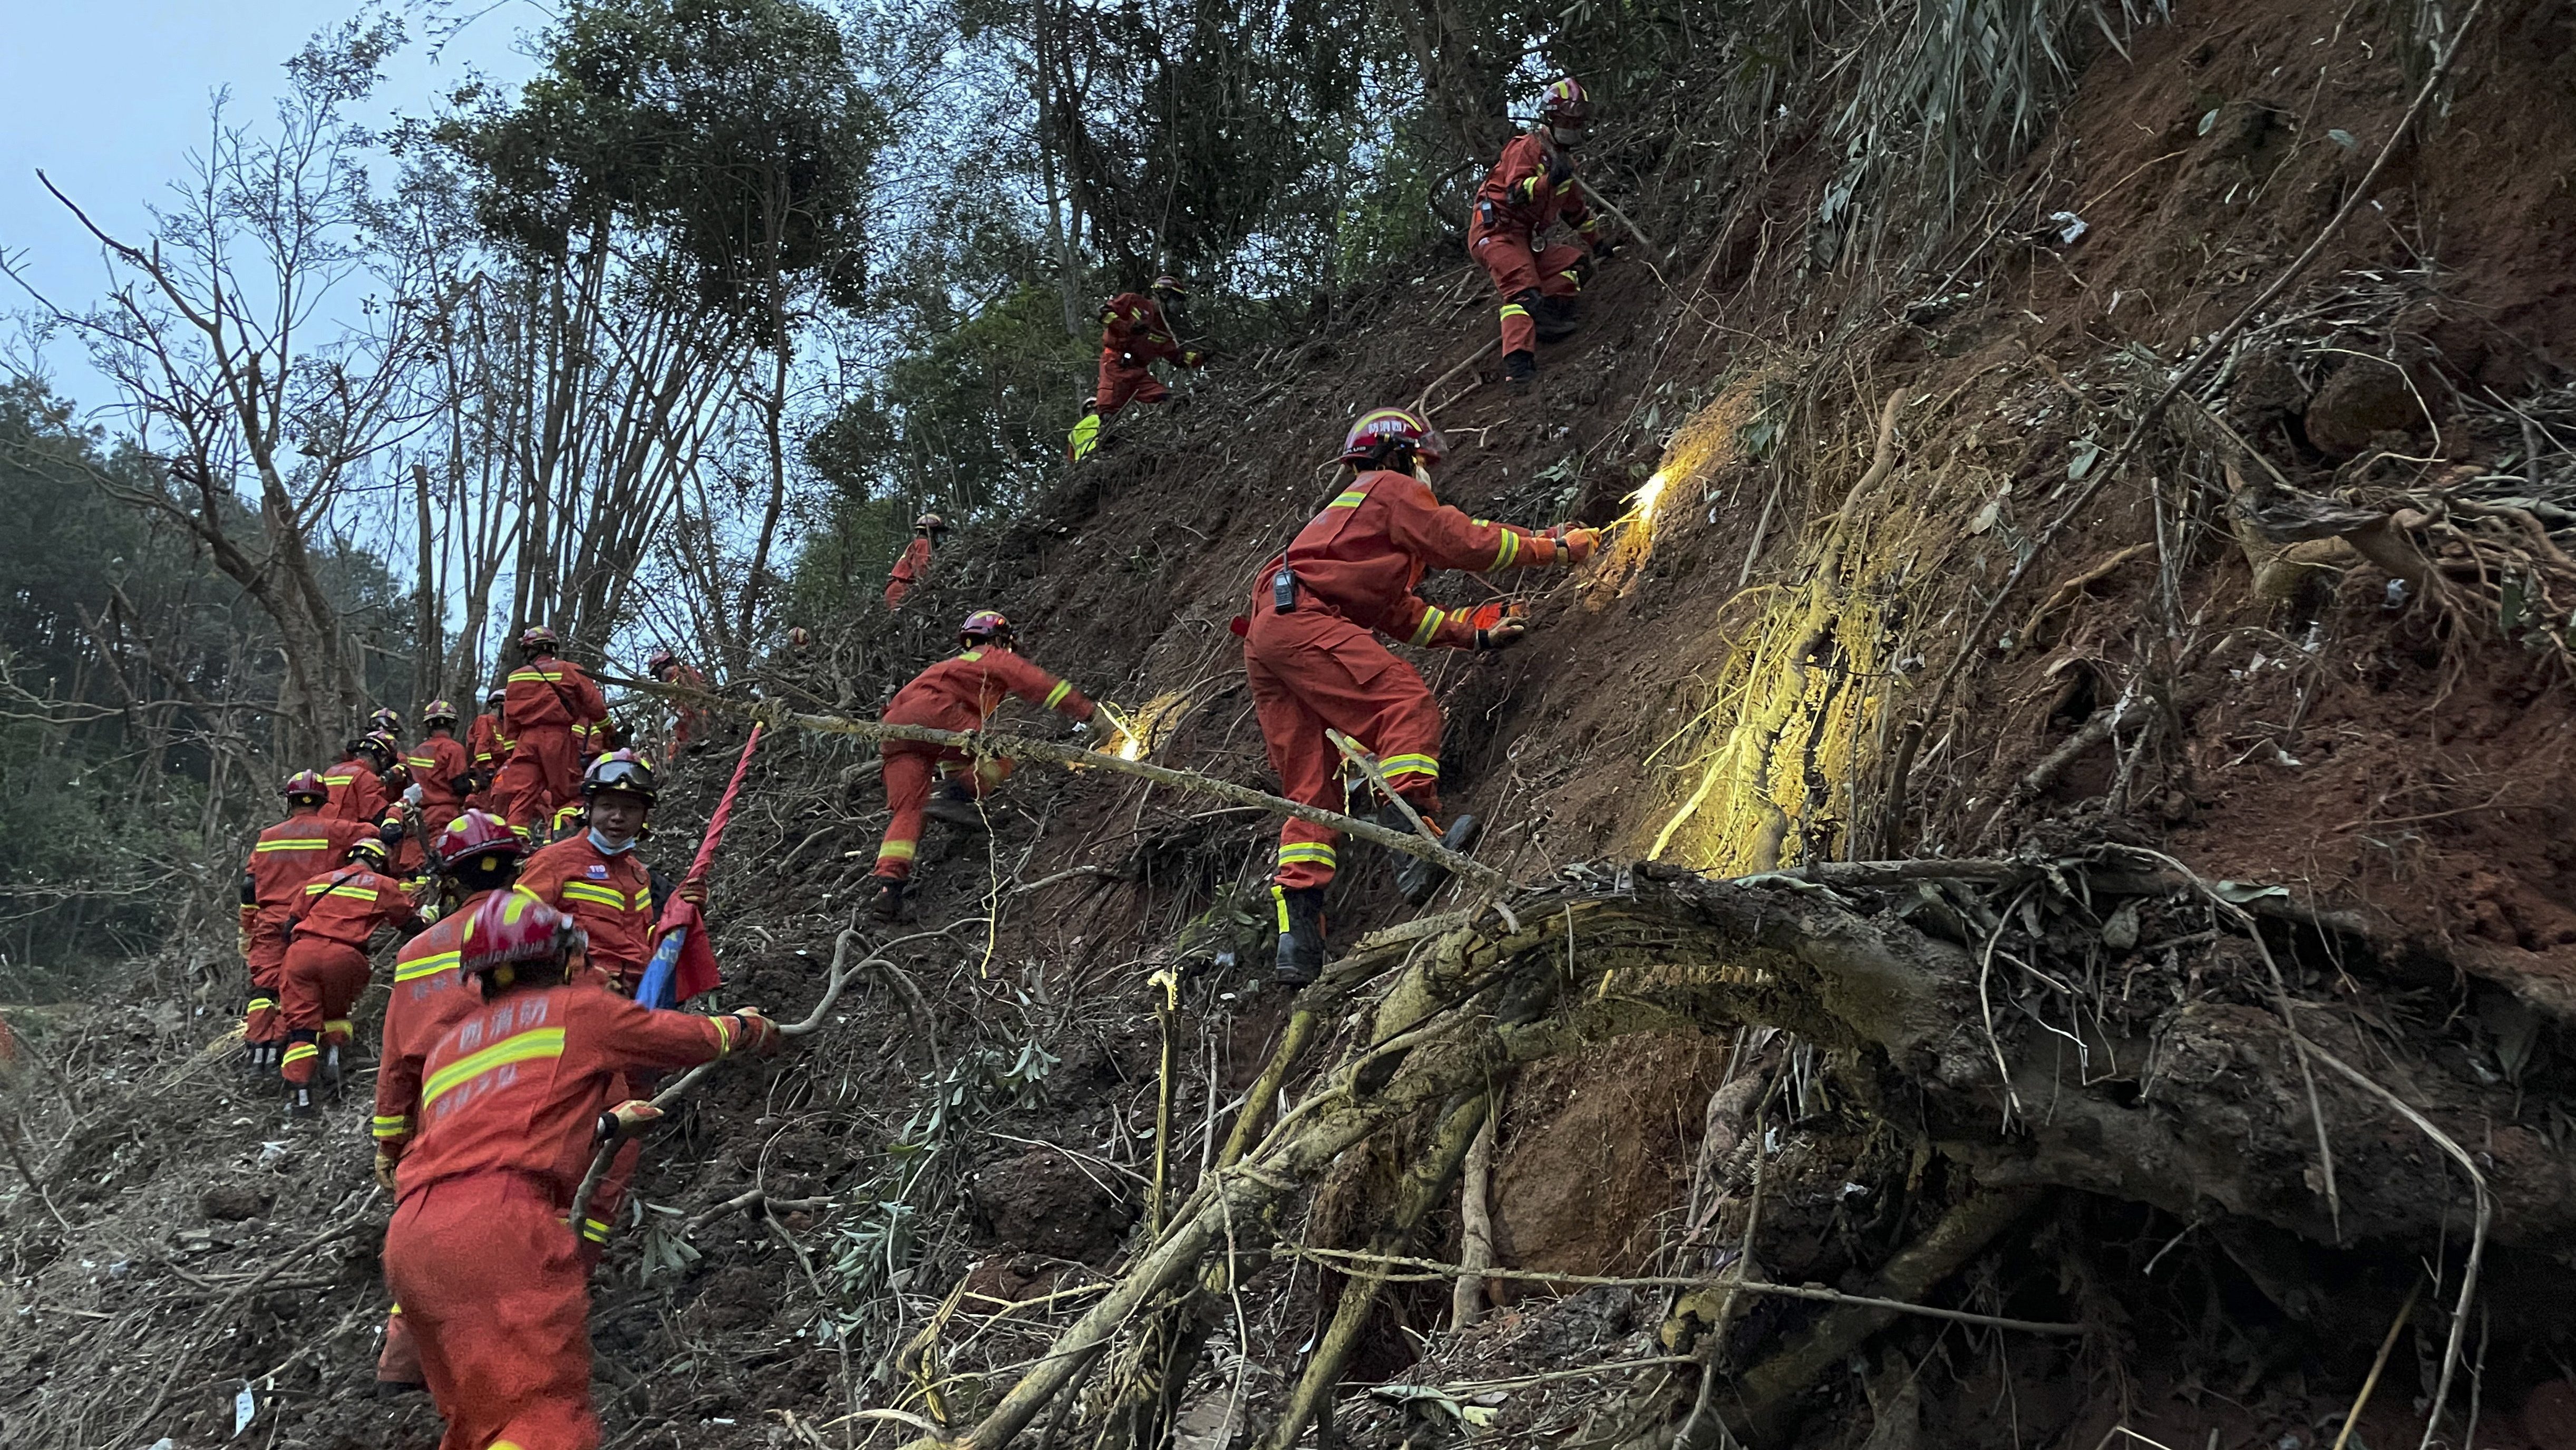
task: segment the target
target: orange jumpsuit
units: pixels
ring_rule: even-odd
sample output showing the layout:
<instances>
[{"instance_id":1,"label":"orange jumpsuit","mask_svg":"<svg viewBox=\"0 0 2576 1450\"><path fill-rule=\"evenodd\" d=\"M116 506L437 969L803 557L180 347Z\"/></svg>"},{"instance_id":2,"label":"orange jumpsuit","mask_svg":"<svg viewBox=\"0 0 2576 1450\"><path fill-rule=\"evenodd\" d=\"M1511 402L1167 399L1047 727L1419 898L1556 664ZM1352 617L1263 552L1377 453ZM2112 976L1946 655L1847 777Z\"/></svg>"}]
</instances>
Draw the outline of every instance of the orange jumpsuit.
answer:
<instances>
[{"instance_id":1,"label":"orange jumpsuit","mask_svg":"<svg viewBox=\"0 0 2576 1450\"><path fill-rule=\"evenodd\" d=\"M483 789L467 796L465 803L468 808L492 811L495 805L493 786L499 771L511 754L512 741L502 735L502 717L496 714L483 712L469 723L466 746L471 767L485 783Z\"/></svg>"},{"instance_id":2,"label":"orange jumpsuit","mask_svg":"<svg viewBox=\"0 0 2576 1450\"><path fill-rule=\"evenodd\" d=\"M319 1067L317 1039L336 1044L348 1043L353 1026L346 1016L370 977L367 944L377 928L410 919L415 909L397 881L352 862L309 879L291 911L292 931L284 962L282 1012L290 1042L281 1070L288 1083L310 1083Z\"/></svg>"},{"instance_id":3,"label":"orange jumpsuit","mask_svg":"<svg viewBox=\"0 0 2576 1450\"><path fill-rule=\"evenodd\" d=\"M432 841L464 809L465 795L455 788L454 782L472 770L472 758L465 744L453 738L452 734L443 732L431 735L407 752L406 762L415 783L423 789L422 814L428 840Z\"/></svg>"},{"instance_id":4,"label":"orange jumpsuit","mask_svg":"<svg viewBox=\"0 0 2576 1450\"><path fill-rule=\"evenodd\" d=\"M612 855L602 852L590 832L585 829L533 852L524 862L515 888L572 916L588 933L590 962L630 994L650 959L652 929L656 919L649 871L632 847Z\"/></svg>"},{"instance_id":5,"label":"orange jumpsuit","mask_svg":"<svg viewBox=\"0 0 2576 1450\"><path fill-rule=\"evenodd\" d=\"M932 541L926 536L916 536L893 567L884 594L885 603L890 611L899 609L915 584L928 569L932 551Z\"/></svg>"},{"instance_id":6,"label":"orange jumpsuit","mask_svg":"<svg viewBox=\"0 0 2576 1450\"><path fill-rule=\"evenodd\" d=\"M1577 294L1589 269L1590 247L1597 225L1570 177L1560 188L1548 180L1548 141L1536 132L1525 132L1509 143L1479 191L1469 234L1469 256L1485 268L1502 296L1500 315L1502 353L1534 352L1537 331L1528 306L1537 296L1570 297ZM1559 217L1575 227L1586 245L1541 247L1537 240Z\"/></svg>"},{"instance_id":7,"label":"orange jumpsuit","mask_svg":"<svg viewBox=\"0 0 2576 1450\"><path fill-rule=\"evenodd\" d=\"M577 742L608 714L604 697L578 665L546 655L528 662L509 675L504 713L514 733L514 749L494 789L509 825L525 834L541 826L554 808L577 794L583 766Z\"/></svg>"},{"instance_id":8,"label":"orange jumpsuit","mask_svg":"<svg viewBox=\"0 0 2576 1450\"><path fill-rule=\"evenodd\" d=\"M1006 648L987 645L931 665L900 690L884 714L884 722L959 731L979 730L1008 695L1083 721L1091 720L1096 707L1085 695ZM948 777L971 758L964 750L918 742L891 740L882 742L883 777L892 817L873 869L878 878L909 879L916 854L934 771ZM987 756L966 773L968 787L979 799L1010 775L1012 762Z\"/></svg>"},{"instance_id":9,"label":"orange jumpsuit","mask_svg":"<svg viewBox=\"0 0 2576 1450\"><path fill-rule=\"evenodd\" d=\"M327 818L374 823L383 819L389 799L381 777L370 764L353 755L335 764L322 774L322 778L330 793L322 812Z\"/></svg>"},{"instance_id":10,"label":"orange jumpsuit","mask_svg":"<svg viewBox=\"0 0 2576 1450\"><path fill-rule=\"evenodd\" d=\"M250 987L245 1016L245 1041L257 1045L281 1040L286 1032L279 1019L278 997L288 946L285 935L292 908L301 898L302 888L315 874L345 859L349 846L379 833L373 823L336 819L310 807L292 810L285 820L262 831L246 863L242 917L250 941L246 961Z\"/></svg>"},{"instance_id":11,"label":"orange jumpsuit","mask_svg":"<svg viewBox=\"0 0 2576 1450\"><path fill-rule=\"evenodd\" d=\"M681 703L674 706L674 721L666 757L674 757L702 732L705 721L705 711L695 704ZM697 669L683 664L673 666L664 683L702 692L708 689L706 677Z\"/></svg>"},{"instance_id":12,"label":"orange jumpsuit","mask_svg":"<svg viewBox=\"0 0 2576 1450\"><path fill-rule=\"evenodd\" d=\"M439 921L407 942L396 955L392 991L386 1007L371 1130L379 1149L399 1160L413 1135L424 1061L430 1048L463 1016L481 1005L479 994L466 990L458 969L464 925L489 892L469 896ZM415 1342L398 1301L386 1320L377 1371L378 1382L415 1385L425 1383Z\"/></svg>"},{"instance_id":13,"label":"orange jumpsuit","mask_svg":"<svg viewBox=\"0 0 2576 1450\"><path fill-rule=\"evenodd\" d=\"M1360 475L1258 573L1245 645L1249 682L1270 759L1289 800L1340 810L1341 757L1324 732L1336 728L1376 755L1388 782L1427 818L1437 815L1442 714L1419 675L1375 639L1374 630L1416 646L1473 648L1476 629L1467 613L1430 606L1412 591L1433 567L1490 571L1568 561L1568 552L1548 535L1471 518L1437 500L1429 486L1410 473L1380 470ZM1281 827L1276 884L1289 890L1325 885L1335 873L1338 831L1292 817ZM1293 611L1277 612L1272 581L1283 562L1296 573Z\"/></svg>"},{"instance_id":14,"label":"orange jumpsuit","mask_svg":"<svg viewBox=\"0 0 2576 1450\"><path fill-rule=\"evenodd\" d=\"M1131 292L1120 294L1109 302L1096 383L1097 414L1104 419L1120 410L1127 402L1160 403L1169 397L1169 389L1151 375L1148 364L1155 359L1170 359L1184 366L1198 366L1198 354L1185 351L1174 336L1158 302L1146 295Z\"/></svg>"},{"instance_id":15,"label":"orange jumpsuit","mask_svg":"<svg viewBox=\"0 0 2576 1450\"><path fill-rule=\"evenodd\" d=\"M383 1265L447 1429L441 1450L484 1450L506 1444L525 1450L593 1450L600 1432L589 1398L586 1271L577 1237L564 1224L590 1155L596 1118L613 1102L621 1074L684 1068L722 1055L734 1045L725 1019L642 1008L587 980L570 984L507 991L457 1019L424 1056L419 1130L398 1168L399 1202L384 1243Z\"/></svg>"}]
</instances>

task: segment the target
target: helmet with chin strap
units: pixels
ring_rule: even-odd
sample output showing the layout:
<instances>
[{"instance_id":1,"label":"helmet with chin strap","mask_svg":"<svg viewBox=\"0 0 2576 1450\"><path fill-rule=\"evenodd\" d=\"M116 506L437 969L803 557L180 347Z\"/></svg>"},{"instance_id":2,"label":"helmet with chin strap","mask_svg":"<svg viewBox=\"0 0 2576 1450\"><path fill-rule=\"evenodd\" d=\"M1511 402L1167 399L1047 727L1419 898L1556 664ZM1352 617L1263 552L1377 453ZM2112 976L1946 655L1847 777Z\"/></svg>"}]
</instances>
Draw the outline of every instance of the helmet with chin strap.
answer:
<instances>
[{"instance_id":1,"label":"helmet with chin strap","mask_svg":"<svg viewBox=\"0 0 2576 1450\"><path fill-rule=\"evenodd\" d=\"M1551 84L1543 95L1540 105L1540 120L1549 128L1552 138L1562 145L1574 145L1581 141L1590 124L1591 112L1588 94L1579 82L1569 77Z\"/></svg>"},{"instance_id":2,"label":"helmet with chin strap","mask_svg":"<svg viewBox=\"0 0 2576 1450\"><path fill-rule=\"evenodd\" d=\"M493 892L466 918L459 950L459 971L463 984L488 997L495 987L510 986L522 964L560 963L570 951L587 945L587 936L571 916L526 893L514 890Z\"/></svg>"},{"instance_id":3,"label":"helmet with chin strap","mask_svg":"<svg viewBox=\"0 0 2576 1450\"><path fill-rule=\"evenodd\" d=\"M328 804L329 788L320 773L308 769L296 773L288 778L282 788L281 793L290 805L308 804L318 806Z\"/></svg>"},{"instance_id":4,"label":"helmet with chin strap","mask_svg":"<svg viewBox=\"0 0 2576 1450\"><path fill-rule=\"evenodd\" d=\"M1403 408L1382 408L1363 415L1350 429L1339 461L1361 468L1409 467L1413 459L1435 466L1445 459L1447 444L1444 436L1420 415Z\"/></svg>"},{"instance_id":5,"label":"helmet with chin strap","mask_svg":"<svg viewBox=\"0 0 2576 1450\"><path fill-rule=\"evenodd\" d=\"M649 805L658 801L658 785L653 767L641 754L631 749L621 749L602 754L586 770L580 789L585 800L604 792L621 792L639 796Z\"/></svg>"},{"instance_id":6,"label":"helmet with chin strap","mask_svg":"<svg viewBox=\"0 0 2576 1450\"><path fill-rule=\"evenodd\" d=\"M1013 637L1013 628L1007 618L998 611L980 610L967 617L960 629L960 642L968 647L987 644L1009 644Z\"/></svg>"}]
</instances>

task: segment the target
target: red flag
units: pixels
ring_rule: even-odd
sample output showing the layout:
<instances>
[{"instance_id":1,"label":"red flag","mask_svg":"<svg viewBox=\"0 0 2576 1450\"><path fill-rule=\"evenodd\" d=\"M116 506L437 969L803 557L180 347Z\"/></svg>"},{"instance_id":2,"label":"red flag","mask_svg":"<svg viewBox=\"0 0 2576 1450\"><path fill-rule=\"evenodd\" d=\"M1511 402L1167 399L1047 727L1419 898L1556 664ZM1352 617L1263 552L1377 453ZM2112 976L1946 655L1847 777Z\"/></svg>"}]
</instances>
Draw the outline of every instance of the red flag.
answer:
<instances>
[{"instance_id":1,"label":"red flag","mask_svg":"<svg viewBox=\"0 0 2576 1450\"><path fill-rule=\"evenodd\" d=\"M655 956L659 957L664 940L678 933L678 953L670 1005L677 1006L721 984L721 973L709 944L702 913L677 890L664 904L655 929ZM702 885L708 875L764 727L755 723L681 887Z\"/></svg>"}]
</instances>

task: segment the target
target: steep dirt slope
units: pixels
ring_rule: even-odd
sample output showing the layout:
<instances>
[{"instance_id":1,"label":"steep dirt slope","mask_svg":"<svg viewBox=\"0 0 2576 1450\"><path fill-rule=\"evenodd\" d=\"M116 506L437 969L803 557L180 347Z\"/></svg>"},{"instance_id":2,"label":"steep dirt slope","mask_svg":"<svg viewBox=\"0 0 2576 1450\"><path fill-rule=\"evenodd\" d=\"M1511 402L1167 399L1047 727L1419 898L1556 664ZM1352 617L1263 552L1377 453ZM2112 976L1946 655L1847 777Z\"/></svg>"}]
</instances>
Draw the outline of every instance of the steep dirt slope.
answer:
<instances>
[{"instance_id":1,"label":"steep dirt slope","mask_svg":"<svg viewBox=\"0 0 2576 1450\"><path fill-rule=\"evenodd\" d=\"M2515 1198L2475 1327L2489 1446L2566 1444L2575 1409L2562 1252L2525 1232L2576 1109L2559 1045L2576 959L2562 646L2570 585L2520 529L2576 521L2575 309L2562 264L2576 238L2576 31L2562 6L2497 6L2472 34L2450 98L2320 259L2095 495L2134 413L2325 225L2393 130L2415 79L2379 21L2263 0L2194 6L2093 57L2057 126L1917 276L1813 247L1808 224L1839 159L1813 125L1784 127L1717 197L1640 216L1675 252L1657 273L1634 245L1589 291L1585 331L1544 353L1541 389L1517 399L1494 380L1482 276L1444 252L1410 282L1337 298L1311 338L1233 359L1164 414L1133 414L1027 518L962 538L904 615L811 622L820 644L730 691L866 715L976 606L1007 610L1038 660L1157 720L1155 759L1253 786L1267 777L1231 634L1257 566L1332 492L1332 446L1356 412L1425 396L1459 449L1439 488L1471 513L1609 523L1660 472L1656 507L1583 575L1506 577L1538 628L1515 652L1416 656L1449 710L1443 788L1497 825L1479 856L1527 882L1569 863L1654 858L1719 875L1894 857L2073 857L2109 843L2161 851L2265 911L2319 1039L2409 1084ZM1554 1275L1715 1272L1758 1210L1764 1272L1860 1287L1986 1179L2057 1187L1941 1293L1950 1306L2089 1326L2073 1341L1914 1321L1837 1360L1780 1443L2093 1446L2123 1421L2167 1444L2312 1445L2351 1401L2416 1263L2440 1260L2454 1295L2469 1194L2406 1121L2330 1081L2323 1090L2354 1212L2410 1196L2451 1238L2388 1211L2383 1238L2336 1244L2301 1097L2264 1098L2286 1061L2256 936L2174 892L2081 926L2015 915L2030 896L1927 889L1865 908L2027 962L1999 993L1998 1056L2151 1117L2239 1094L2252 1205L2097 1177L2053 1109L1965 1114L1984 1083L1906 1085L1879 1051L1715 1021L1590 1047L1526 1068L1508 1085L1491 1180L1498 1263ZM988 843L933 838L910 921L853 943L878 952L823 1039L790 1066L723 1076L655 1146L598 1294L599 1398L617 1443L898 1443L912 1421L833 1422L855 1402L955 1428L973 1423L1097 1288L1150 1199L1159 1036L1148 972L1178 964L1175 1193L1213 1161L1287 1015L1261 955L1270 820L1103 775L1027 770ZM16 1015L38 1062L11 1091L45 1195L12 1190L0 1410L9 1444L214 1444L250 1379L269 1444L426 1445L437 1427L420 1402L367 1399L377 1289L360 1104L300 1132L198 1050L227 996L174 963L99 1008ZM1689 1314L1665 1288L1496 1281L1513 1308L1452 1338L1446 1282L1396 1287L1378 1308L1351 1375L1429 1385L1505 1381L1494 1434L1608 1443L1683 1419L1691 1380L1671 1368L1523 1387L1526 1374L1664 1355ZM883 813L861 748L789 731L765 747L718 895L731 1002L809 1003L855 905ZM1193 1446L1268 1422L1338 1289L1337 1272L1285 1255L1247 1278L1182 1395ZM1364 1245L1421 1140L1402 1133L1352 1153L1284 1225L1309 1247ZM2237 520L2326 497L2375 516L2412 508L2404 555L2252 539ZM2418 1435L2449 1327L2422 1310L2361 1426L2370 1444ZM1353 1398L1339 1433L1390 1447L1461 1434L1450 1411ZM1340 936L1402 919L1382 866L1365 859L1337 888ZM1814 1307L1767 1299L1730 1331L1747 1365L1812 1325ZM734 724L663 813L673 862L741 736ZM1412 1248L1453 1259L1458 1221L1445 1199ZM1487 598L1483 581L1435 581L1441 603ZM2097 1064L2111 1041L2163 1055Z\"/></svg>"}]
</instances>

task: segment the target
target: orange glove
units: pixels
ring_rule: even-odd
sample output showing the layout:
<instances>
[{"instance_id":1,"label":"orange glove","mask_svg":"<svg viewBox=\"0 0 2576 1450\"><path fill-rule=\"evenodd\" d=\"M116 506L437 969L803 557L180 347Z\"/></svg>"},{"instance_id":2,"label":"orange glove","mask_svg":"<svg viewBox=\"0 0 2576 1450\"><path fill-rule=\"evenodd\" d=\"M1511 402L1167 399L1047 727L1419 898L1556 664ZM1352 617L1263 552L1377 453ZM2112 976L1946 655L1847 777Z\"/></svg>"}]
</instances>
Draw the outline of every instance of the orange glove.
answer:
<instances>
[{"instance_id":1,"label":"orange glove","mask_svg":"<svg viewBox=\"0 0 2576 1450\"><path fill-rule=\"evenodd\" d=\"M1524 606L1516 602L1508 604L1490 604L1471 611L1467 621L1474 631L1474 647L1479 650L1503 648L1519 642L1528 631Z\"/></svg>"},{"instance_id":2,"label":"orange glove","mask_svg":"<svg viewBox=\"0 0 2576 1450\"><path fill-rule=\"evenodd\" d=\"M1580 564L1588 560L1598 548L1600 534L1598 530L1560 523L1549 530L1548 535L1557 545L1557 563Z\"/></svg>"},{"instance_id":3,"label":"orange glove","mask_svg":"<svg viewBox=\"0 0 2576 1450\"><path fill-rule=\"evenodd\" d=\"M772 1057L785 1049L786 1041L777 1024L755 1008L747 1008L730 1015L733 1026L731 1051L751 1051L762 1057Z\"/></svg>"},{"instance_id":4,"label":"orange glove","mask_svg":"<svg viewBox=\"0 0 2576 1450\"><path fill-rule=\"evenodd\" d=\"M602 1142L622 1140L663 1117L663 1112L649 1101L642 1099L629 1099L612 1107L600 1115L595 1128L595 1138Z\"/></svg>"}]
</instances>

